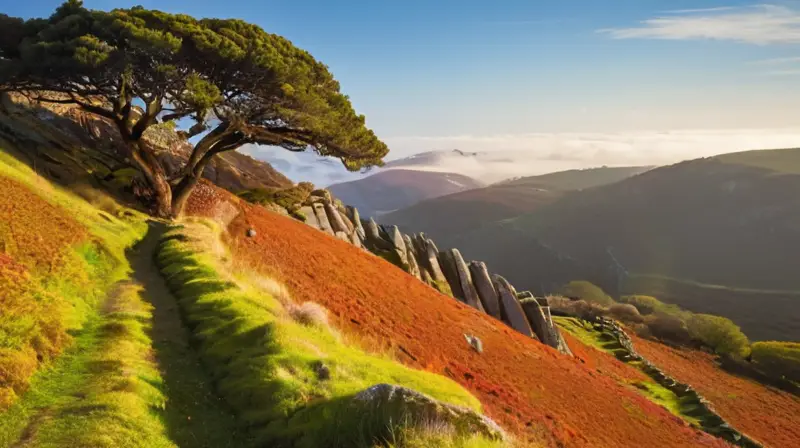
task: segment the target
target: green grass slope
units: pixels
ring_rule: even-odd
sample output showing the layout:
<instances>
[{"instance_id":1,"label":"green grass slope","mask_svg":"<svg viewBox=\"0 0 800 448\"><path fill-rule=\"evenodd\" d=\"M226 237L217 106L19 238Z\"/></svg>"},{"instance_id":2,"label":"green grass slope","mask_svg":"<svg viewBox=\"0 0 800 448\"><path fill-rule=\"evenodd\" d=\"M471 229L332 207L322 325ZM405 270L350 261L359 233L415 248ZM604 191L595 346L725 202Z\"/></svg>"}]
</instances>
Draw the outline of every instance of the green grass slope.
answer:
<instances>
[{"instance_id":1,"label":"green grass slope","mask_svg":"<svg viewBox=\"0 0 800 448\"><path fill-rule=\"evenodd\" d=\"M250 428L261 444L304 447L335 446L370 446L378 441L392 442L393 437L408 430L386 422L377 421L353 411L351 400L354 394L375 384L388 383L406 386L443 401L480 411L480 402L453 381L437 375L404 367L387 356L370 355L348 343L325 323L324 311L309 305L293 305L283 289L272 281L231 269L229 255L219 241L219 231L213 224L207 223L190 223L177 227L165 234L157 259L198 344L203 362L211 371L220 393L237 413L242 424ZM446 437L453 446L498 446L498 443L464 434ZM408 446L417 436L404 435L401 446ZM318 373L322 364L328 369L329 378ZM433 435L424 436L423 440L432 440Z\"/></svg>"},{"instance_id":2,"label":"green grass slope","mask_svg":"<svg viewBox=\"0 0 800 448\"><path fill-rule=\"evenodd\" d=\"M88 231L87 236L72 246L41 248L31 245L29 241L46 240L47 225L56 226L58 222L29 223L22 234L13 230L3 234L3 245L13 259L21 260L31 274L23 279L32 295L17 297L17 303L31 304L43 301L55 304L55 308L28 307L31 313L27 318L34 322L40 317L35 313L59 311L47 317L61 323L53 327L67 332L63 350L42 361L40 367L5 410L0 409L0 447L173 447L155 410L163 406L165 400L159 389L160 375L150 357L150 340L146 331L151 310L140 296L136 287L127 281L130 271L125 251L144 234L146 227L141 216L120 206L100 193L83 190L84 195L92 197L93 203L53 185L5 153L0 152L0 177L22 184L47 204L66 211ZM19 333L19 322L0 318L1 358L25 352L29 347L7 337ZM22 252L28 246L36 253L51 254L58 263L46 270ZM42 332L51 327L34 326L28 327L34 349L48 335ZM6 196L5 201L12 204L11 218L37 211L23 208L15 212L13 206L15 198ZM0 387L15 372L0 368ZM9 302L2 302L2 316L9 317Z\"/></svg>"}]
</instances>

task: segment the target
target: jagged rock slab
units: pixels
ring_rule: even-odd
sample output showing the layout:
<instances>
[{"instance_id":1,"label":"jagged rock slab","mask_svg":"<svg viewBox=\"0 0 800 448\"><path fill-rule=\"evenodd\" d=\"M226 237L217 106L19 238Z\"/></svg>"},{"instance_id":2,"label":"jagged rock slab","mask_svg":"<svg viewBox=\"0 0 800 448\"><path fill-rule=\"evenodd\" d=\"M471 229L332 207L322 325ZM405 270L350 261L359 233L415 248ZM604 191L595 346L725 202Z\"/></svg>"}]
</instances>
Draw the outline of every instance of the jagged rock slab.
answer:
<instances>
[{"instance_id":1,"label":"jagged rock slab","mask_svg":"<svg viewBox=\"0 0 800 448\"><path fill-rule=\"evenodd\" d=\"M493 282L500 299L502 320L508 325L524 335L531 337L536 337L521 306L516 297L517 295L513 286L503 277L495 274L493 278Z\"/></svg>"},{"instance_id":2,"label":"jagged rock slab","mask_svg":"<svg viewBox=\"0 0 800 448\"><path fill-rule=\"evenodd\" d=\"M319 223L319 228L323 231L332 235L334 235L334 232L328 219L323 203L319 202L313 205L314 210L316 218Z\"/></svg>"},{"instance_id":3,"label":"jagged rock slab","mask_svg":"<svg viewBox=\"0 0 800 448\"><path fill-rule=\"evenodd\" d=\"M380 230L377 224L371 217L365 227L366 238L364 240L366 246L374 252L381 250L392 250L392 245L380 235Z\"/></svg>"},{"instance_id":4,"label":"jagged rock slab","mask_svg":"<svg viewBox=\"0 0 800 448\"><path fill-rule=\"evenodd\" d=\"M349 241L355 246L359 248L364 248L362 241L357 231L355 230L350 234L349 239Z\"/></svg>"},{"instance_id":5,"label":"jagged rock slab","mask_svg":"<svg viewBox=\"0 0 800 448\"><path fill-rule=\"evenodd\" d=\"M558 349L561 341L560 333L553 323L552 318L548 319L549 311L549 306L546 312L533 297L519 301L535 334L541 342L554 348Z\"/></svg>"},{"instance_id":6,"label":"jagged rock slab","mask_svg":"<svg viewBox=\"0 0 800 448\"><path fill-rule=\"evenodd\" d=\"M461 283L459 279L456 264L451 251L443 251L438 253L438 261L444 276L452 291L455 298L463 302L465 302L464 294L461 288Z\"/></svg>"},{"instance_id":7,"label":"jagged rock slab","mask_svg":"<svg viewBox=\"0 0 800 448\"><path fill-rule=\"evenodd\" d=\"M346 232L340 231L336 232L335 231L335 236L340 239L346 242L351 242L349 237Z\"/></svg>"},{"instance_id":8,"label":"jagged rock slab","mask_svg":"<svg viewBox=\"0 0 800 448\"><path fill-rule=\"evenodd\" d=\"M345 226L347 228L346 231L349 234L353 232L355 228L354 225L345 212L339 211L339 215Z\"/></svg>"},{"instance_id":9,"label":"jagged rock slab","mask_svg":"<svg viewBox=\"0 0 800 448\"><path fill-rule=\"evenodd\" d=\"M473 283L477 291L480 300L486 313L498 319L502 319L498 295L487 270L485 263L476 261L472 261L469 266L470 271Z\"/></svg>"},{"instance_id":10,"label":"jagged rock slab","mask_svg":"<svg viewBox=\"0 0 800 448\"><path fill-rule=\"evenodd\" d=\"M404 239L402 234L397 226L392 226L389 231L390 240L394 247L394 249L400 259L401 263L405 266L409 266L408 255L408 251L406 247Z\"/></svg>"},{"instance_id":11,"label":"jagged rock slab","mask_svg":"<svg viewBox=\"0 0 800 448\"><path fill-rule=\"evenodd\" d=\"M407 250L407 258L409 269L409 273L422 281L422 276L420 270L417 260L416 252L410 237L407 235L403 235L403 239Z\"/></svg>"},{"instance_id":12,"label":"jagged rock slab","mask_svg":"<svg viewBox=\"0 0 800 448\"><path fill-rule=\"evenodd\" d=\"M321 227L319 222L314 211L313 207L309 206L303 206L298 210L306 216L306 221L304 222L308 225L321 230Z\"/></svg>"},{"instance_id":13,"label":"jagged rock slab","mask_svg":"<svg viewBox=\"0 0 800 448\"><path fill-rule=\"evenodd\" d=\"M478 293L473 283L470 271L458 249L451 249L452 254L461 288L464 295L464 302L480 311L485 312L485 311L479 298Z\"/></svg>"},{"instance_id":14,"label":"jagged rock slab","mask_svg":"<svg viewBox=\"0 0 800 448\"><path fill-rule=\"evenodd\" d=\"M438 257L439 255L438 249L432 240L428 239L426 242L426 250L428 263L427 263L430 268L430 275L435 282L446 282L447 280L444 274Z\"/></svg>"},{"instance_id":15,"label":"jagged rock slab","mask_svg":"<svg viewBox=\"0 0 800 448\"><path fill-rule=\"evenodd\" d=\"M325 203L324 207L329 222L331 227L335 233L339 232L343 232L347 233L348 230L347 227L342 220L338 210L330 203Z\"/></svg>"},{"instance_id":16,"label":"jagged rock slab","mask_svg":"<svg viewBox=\"0 0 800 448\"><path fill-rule=\"evenodd\" d=\"M356 231L358 231L360 236L363 241L365 234L361 219L358 210L354 207L350 206L346 206L345 209L346 215L353 225Z\"/></svg>"},{"instance_id":17,"label":"jagged rock slab","mask_svg":"<svg viewBox=\"0 0 800 448\"><path fill-rule=\"evenodd\" d=\"M434 399L416 391L404 387L387 384L378 384L356 394L352 403L355 412L362 413L371 420L375 420L391 424L391 422L402 422L412 427L438 428L440 427L451 428L459 434L468 436L475 434L479 434L488 438L501 441L507 439L505 432L494 421L467 408L451 405Z\"/></svg>"}]
</instances>

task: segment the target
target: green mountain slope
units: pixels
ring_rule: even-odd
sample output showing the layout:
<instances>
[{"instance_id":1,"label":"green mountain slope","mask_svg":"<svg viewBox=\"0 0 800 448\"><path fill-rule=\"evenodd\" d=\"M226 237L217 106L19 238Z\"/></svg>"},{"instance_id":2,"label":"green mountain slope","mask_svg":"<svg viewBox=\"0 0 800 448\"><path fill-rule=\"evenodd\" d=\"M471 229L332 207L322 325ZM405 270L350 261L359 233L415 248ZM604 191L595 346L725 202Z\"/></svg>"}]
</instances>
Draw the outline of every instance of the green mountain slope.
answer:
<instances>
[{"instance_id":1,"label":"green mountain slope","mask_svg":"<svg viewBox=\"0 0 800 448\"><path fill-rule=\"evenodd\" d=\"M543 292L552 291L565 281L576 279L590 279L613 294L630 293L652 294L696 311L718 313L734 319L754 339L797 339L800 335L800 311L796 305L800 297L800 278L797 274L796 262L800 243L800 175L794 167L800 166L800 149L743 153L690 161L650 171L614 184L565 194L562 198L523 216L489 224L472 231L448 236L447 245L460 248L468 257L484 260L521 287Z\"/></svg>"},{"instance_id":2,"label":"green mountain slope","mask_svg":"<svg viewBox=\"0 0 800 448\"><path fill-rule=\"evenodd\" d=\"M513 217L536 210L540 206L551 203L562 196L568 191L594 187L616 182L650 169L650 167L603 167L581 170L572 170L522 178L502 182L483 188L470 190L424 201L381 217L380 222L397 225L404 229L429 233L441 244L448 248L453 242L450 238L469 232L489 223Z\"/></svg>"}]
</instances>

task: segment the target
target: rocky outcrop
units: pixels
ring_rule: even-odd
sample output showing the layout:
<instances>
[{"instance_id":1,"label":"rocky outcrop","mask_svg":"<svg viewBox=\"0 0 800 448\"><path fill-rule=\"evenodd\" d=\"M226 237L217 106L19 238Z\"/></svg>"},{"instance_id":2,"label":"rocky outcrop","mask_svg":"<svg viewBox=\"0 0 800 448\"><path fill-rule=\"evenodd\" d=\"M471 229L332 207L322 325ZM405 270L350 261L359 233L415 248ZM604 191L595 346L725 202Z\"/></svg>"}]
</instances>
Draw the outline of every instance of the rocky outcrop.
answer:
<instances>
[{"instance_id":1,"label":"rocky outcrop","mask_svg":"<svg viewBox=\"0 0 800 448\"><path fill-rule=\"evenodd\" d=\"M548 345L557 349L561 352L567 354L572 354L552 319L549 306L547 304L547 299L537 299L530 296L519 301L532 329L540 341Z\"/></svg>"},{"instance_id":2,"label":"rocky outcrop","mask_svg":"<svg viewBox=\"0 0 800 448\"><path fill-rule=\"evenodd\" d=\"M455 260L451 251L441 251L438 255L438 261L445 278L450 287L454 297L460 301L465 302L464 295L458 273Z\"/></svg>"},{"instance_id":3,"label":"rocky outcrop","mask_svg":"<svg viewBox=\"0 0 800 448\"><path fill-rule=\"evenodd\" d=\"M381 257L399 267L426 284L474 308L502 321L521 333L541 341L566 354L571 353L549 315L549 307L539 305L529 292L517 293L505 279L497 275L493 278L485 263L476 261L467 263L458 249L440 251L435 243L424 234L404 235L397 226L380 226L372 219L362 220L356 208L343 205L325 190L314 190L300 209L307 217L306 222L310 225ZM534 300L533 304L524 309L519 300Z\"/></svg>"},{"instance_id":4,"label":"rocky outcrop","mask_svg":"<svg viewBox=\"0 0 800 448\"><path fill-rule=\"evenodd\" d=\"M422 277L418 261L419 257L417 253L416 249L411 238L407 235L403 235L403 239L406 247L407 253L407 262L408 260L409 273L422 281Z\"/></svg>"},{"instance_id":5,"label":"rocky outcrop","mask_svg":"<svg viewBox=\"0 0 800 448\"><path fill-rule=\"evenodd\" d=\"M407 248L403 236L399 230L398 226L392 226L389 231L390 242L392 243L393 249L395 253L399 259L402 266L406 271L409 271L408 249Z\"/></svg>"},{"instance_id":6,"label":"rocky outcrop","mask_svg":"<svg viewBox=\"0 0 800 448\"><path fill-rule=\"evenodd\" d=\"M335 233L341 232L345 233L349 233L349 229L345 224L339 212L333 204L327 201L324 205L325 212L329 222L332 229Z\"/></svg>"},{"instance_id":7,"label":"rocky outcrop","mask_svg":"<svg viewBox=\"0 0 800 448\"><path fill-rule=\"evenodd\" d=\"M535 337L527 318L520 304L517 299L517 295L515 289L506 279L499 275L494 275L493 279L493 283L500 299L501 311L502 320L508 325L524 335L531 337Z\"/></svg>"},{"instance_id":8,"label":"rocky outcrop","mask_svg":"<svg viewBox=\"0 0 800 448\"><path fill-rule=\"evenodd\" d=\"M393 422L414 427L429 427L450 429L461 435L468 435L479 434L492 440L506 440L507 436L501 428L492 420L469 409L441 402L416 391L404 387L387 384L378 384L356 394L352 400L353 412L361 413L371 421L379 421L384 426Z\"/></svg>"},{"instance_id":9,"label":"rocky outcrop","mask_svg":"<svg viewBox=\"0 0 800 448\"><path fill-rule=\"evenodd\" d=\"M303 206L298 209L306 218L305 223L313 227L321 230L321 226L317 218L313 206Z\"/></svg>"},{"instance_id":10,"label":"rocky outcrop","mask_svg":"<svg viewBox=\"0 0 800 448\"><path fill-rule=\"evenodd\" d=\"M463 301L470 306L484 312L484 308L478 296L478 293L474 285L470 271L465 262L460 252L456 249L451 249L452 256L463 295Z\"/></svg>"},{"instance_id":11,"label":"rocky outcrop","mask_svg":"<svg viewBox=\"0 0 800 448\"><path fill-rule=\"evenodd\" d=\"M334 235L334 231L328 219L324 204L320 202L313 204L314 213L319 224L319 229L331 235Z\"/></svg>"},{"instance_id":12,"label":"rocky outcrop","mask_svg":"<svg viewBox=\"0 0 800 448\"><path fill-rule=\"evenodd\" d=\"M502 319L498 295L489 275L486 265L482 262L472 261L469 266L470 271L473 283L478 294L480 300L486 313L498 319Z\"/></svg>"}]
</instances>

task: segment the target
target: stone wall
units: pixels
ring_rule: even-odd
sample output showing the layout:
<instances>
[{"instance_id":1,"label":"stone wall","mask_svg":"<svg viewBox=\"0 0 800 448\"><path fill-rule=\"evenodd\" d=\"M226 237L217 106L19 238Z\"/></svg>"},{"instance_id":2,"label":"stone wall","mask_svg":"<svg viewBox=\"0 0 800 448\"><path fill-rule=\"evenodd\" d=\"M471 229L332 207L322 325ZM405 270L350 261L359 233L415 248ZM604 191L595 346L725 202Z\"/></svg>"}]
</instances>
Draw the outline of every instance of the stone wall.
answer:
<instances>
[{"instance_id":1,"label":"stone wall","mask_svg":"<svg viewBox=\"0 0 800 448\"><path fill-rule=\"evenodd\" d=\"M616 321L599 316L594 323L598 330L612 335L624 350L621 354L616 355L624 362L633 362L638 361L641 365L640 369L660 385L671 391L685 403L690 403L696 406L696 410L692 412L692 416L699 419L704 430L709 433L721 438L738 446L749 448L759 448L763 446L734 428L717 413L710 402L689 385L678 381L668 375L636 351L630 337Z\"/></svg>"},{"instance_id":2,"label":"stone wall","mask_svg":"<svg viewBox=\"0 0 800 448\"><path fill-rule=\"evenodd\" d=\"M529 292L518 293L512 285L500 275L490 273L485 263L477 261L466 262L458 249L440 250L434 242L423 233L408 235L402 233L397 226L385 226L377 224L373 219L362 219L357 209L343 205L324 190L316 190L299 209L306 218L306 224L350 243L389 261L431 287L499 320L523 334L538 340L566 354L572 354L558 329L552 321L546 299L534 299Z\"/></svg>"}]
</instances>

